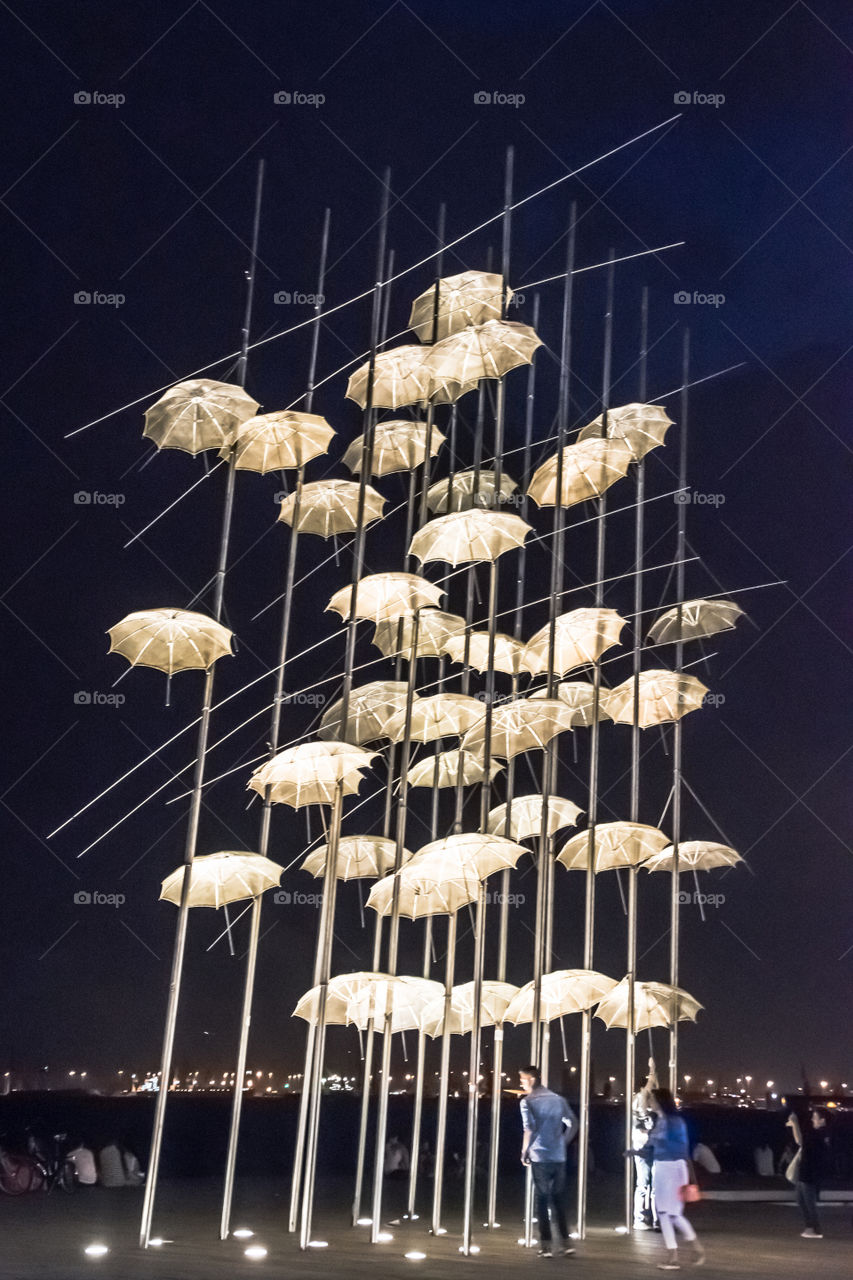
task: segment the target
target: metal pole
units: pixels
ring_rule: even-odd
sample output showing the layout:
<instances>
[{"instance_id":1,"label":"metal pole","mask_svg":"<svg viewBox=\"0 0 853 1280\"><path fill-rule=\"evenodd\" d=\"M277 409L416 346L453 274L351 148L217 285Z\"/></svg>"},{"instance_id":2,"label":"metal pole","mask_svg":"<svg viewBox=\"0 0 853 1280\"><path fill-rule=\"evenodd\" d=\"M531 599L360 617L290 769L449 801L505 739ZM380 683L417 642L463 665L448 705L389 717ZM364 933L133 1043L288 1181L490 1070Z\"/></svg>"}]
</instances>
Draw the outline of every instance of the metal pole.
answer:
<instances>
[{"instance_id":1,"label":"metal pole","mask_svg":"<svg viewBox=\"0 0 853 1280\"><path fill-rule=\"evenodd\" d=\"M682 798L682 740L683 720L678 718L674 723L673 744L673 787L672 820L673 858L671 881L670 984L676 988L679 983L679 943L680 939L679 892L679 845L681 838ZM680 674L683 668L682 611L685 589L686 521L687 503L679 502L677 509L676 592L677 596L677 640L675 648L675 671ZM687 482L687 440L689 397L690 331L686 328L683 335L681 409L679 467L679 489L685 489ZM669 1035L669 1086L674 1095L678 1090L678 1023L676 998L674 996Z\"/></svg>"},{"instance_id":2,"label":"metal pole","mask_svg":"<svg viewBox=\"0 0 853 1280\"><path fill-rule=\"evenodd\" d=\"M433 1235L445 1234L441 1224L441 1212L449 1082L450 1035L448 1030L450 1023L456 951L458 914L454 912L448 916L447 949L445 963L444 1029L441 1042L440 1073L432 1210L431 1231Z\"/></svg>"},{"instance_id":3,"label":"metal pole","mask_svg":"<svg viewBox=\"0 0 853 1280\"><path fill-rule=\"evenodd\" d=\"M639 721L639 698L642 646L645 462L642 456L637 463L636 480L634 591L633 600L634 621L633 642L633 709L631 743L630 816L632 822L639 822L641 731ZM633 1144L633 1104L636 1066L635 989L637 958L637 885L638 869L633 864L628 870L627 966L628 1000L625 1054L625 1087L624 1150L630 1150ZM648 315L648 288L642 289L639 377L639 402L644 404L647 391ZM635 1170L633 1159L629 1157L625 1162L624 1193L625 1229L631 1233L634 1223L633 1203Z\"/></svg>"},{"instance_id":4,"label":"metal pole","mask_svg":"<svg viewBox=\"0 0 853 1280\"><path fill-rule=\"evenodd\" d=\"M594 952L595 886L595 831L598 811L601 667L599 659L594 664L588 812L589 835L586 880L584 934L584 968L592 969ZM591 1038L592 1010L582 1012L577 1205L577 1233L579 1239L585 1239L587 1197L591 1078ZM614 253L611 249L607 278L602 389L602 438L606 437L610 393L614 288ZM595 607L602 607L605 554L606 492L599 499L597 535Z\"/></svg>"},{"instance_id":5,"label":"metal pole","mask_svg":"<svg viewBox=\"0 0 853 1280\"><path fill-rule=\"evenodd\" d=\"M254 989L262 900L260 894L253 902L241 1024L227 1153L219 1238L224 1240L229 1236L243 1094L243 1084ZM271 713L268 758L272 758L278 750L286 663L294 586L305 463L298 465L291 537L289 545L275 690ZM317 319L313 327L307 391L305 398L305 412L311 412L316 374L322 302L318 302L313 310ZM267 855L269 845L272 787L267 787L264 794L258 849L261 856ZM323 298L329 235L330 211L326 208L321 243L317 296ZM298 1183L297 1169L301 1172L301 1157L304 1144L304 1123L302 1101L305 1095L303 1082L297 1138L297 1157L294 1170L294 1183ZM312 1036L312 1027L309 1023L308 1035Z\"/></svg>"},{"instance_id":6,"label":"metal pole","mask_svg":"<svg viewBox=\"0 0 853 1280\"><path fill-rule=\"evenodd\" d=\"M197 750L184 855L184 871L173 953L157 1099L144 1195L139 1241L141 1247L147 1248L149 1244L159 1170L166 1105L170 1085L174 1040L186 942L192 867L197 845L204 773L214 686L214 667L210 666L206 674L197 743ZM235 471L235 452L233 444L229 451L227 477L217 570L215 578L213 614L216 621L221 621L234 497ZM247 276L247 291L238 374L239 384L244 387L246 378L263 183L264 163L261 159L258 168L250 264Z\"/></svg>"}]
</instances>

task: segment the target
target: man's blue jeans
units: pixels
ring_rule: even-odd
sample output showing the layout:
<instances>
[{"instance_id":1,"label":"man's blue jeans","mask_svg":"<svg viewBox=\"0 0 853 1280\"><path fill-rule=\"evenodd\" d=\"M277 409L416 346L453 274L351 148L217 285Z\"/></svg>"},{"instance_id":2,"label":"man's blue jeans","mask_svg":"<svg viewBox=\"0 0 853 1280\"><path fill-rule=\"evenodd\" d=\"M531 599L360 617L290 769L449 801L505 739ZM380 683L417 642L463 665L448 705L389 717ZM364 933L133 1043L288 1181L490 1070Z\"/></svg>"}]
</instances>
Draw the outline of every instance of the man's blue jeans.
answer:
<instances>
[{"instance_id":1,"label":"man's blue jeans","mask_svg":"<svg viewBox=\"0 0 853 1280\"><path fill-rule=\"evenodd\" d=\"M566 1177L566 1161L530 1161L535 1194L536 1214L538 1221L540 1245L550 1244L552 1238L550 1213L553 1209L556 1225L564 1243L568 1243L569 1235L565 1211Z\"/></svg>"}]
</instances>

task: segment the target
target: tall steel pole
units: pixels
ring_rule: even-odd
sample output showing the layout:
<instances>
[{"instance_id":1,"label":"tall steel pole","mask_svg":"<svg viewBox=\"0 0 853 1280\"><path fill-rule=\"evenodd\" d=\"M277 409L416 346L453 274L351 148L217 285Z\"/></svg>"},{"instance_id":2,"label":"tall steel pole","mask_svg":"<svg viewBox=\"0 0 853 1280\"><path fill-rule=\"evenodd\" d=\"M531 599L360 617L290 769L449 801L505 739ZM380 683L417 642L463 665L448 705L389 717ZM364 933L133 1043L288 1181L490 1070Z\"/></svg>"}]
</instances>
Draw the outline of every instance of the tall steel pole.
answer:
<instances>
[{"instance_id":1,"label":"tall steel pole","mask_svg":"<svg viewBox=\"0 0 853 1280\"><path fill-rule=\"evenodd\" d=\"M197 750L184 853L184 870L174 945L156 1106L144 1196L139 1241L141 1247L148 1248L159 1170L165 1113L171 1078L173 1049L186 943L192 868L197 846L204 774L214 683L214 665L206 673L197 742ZM237 365L239 385L245 386L248 357L265 162L260 160L257 173L251 256L247 277L246 303L241 338L241 354ZM219 553L214 589L213 618L221 621L234 498L236 452L232 444L229 454Z\"/></svg>"}]
</instances>

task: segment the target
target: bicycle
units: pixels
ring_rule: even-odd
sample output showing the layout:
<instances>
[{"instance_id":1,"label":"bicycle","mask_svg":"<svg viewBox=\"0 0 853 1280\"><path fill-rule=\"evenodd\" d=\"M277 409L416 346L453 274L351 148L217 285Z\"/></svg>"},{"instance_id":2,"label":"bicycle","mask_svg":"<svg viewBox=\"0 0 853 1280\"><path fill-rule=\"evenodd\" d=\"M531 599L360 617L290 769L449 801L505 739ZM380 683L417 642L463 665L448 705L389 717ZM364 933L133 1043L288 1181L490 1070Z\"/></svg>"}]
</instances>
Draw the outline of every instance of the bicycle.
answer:
<instances>
[{"instance_id":1,"label":"bicycle","mask_svg":"<svg viewBox=\"0 0 853 1280\"><path fill-rule=\"evenodd\" d=\"M30 1133L28 1140L28 1150L40 1178L40 1185L48 1195L57 1186L69 1195L76 1189L77 1183L76 1167L68 1152L67 1134L61 1133L53 1135L49 1144L43 1142Z\"/></svg>"}]
</instances>

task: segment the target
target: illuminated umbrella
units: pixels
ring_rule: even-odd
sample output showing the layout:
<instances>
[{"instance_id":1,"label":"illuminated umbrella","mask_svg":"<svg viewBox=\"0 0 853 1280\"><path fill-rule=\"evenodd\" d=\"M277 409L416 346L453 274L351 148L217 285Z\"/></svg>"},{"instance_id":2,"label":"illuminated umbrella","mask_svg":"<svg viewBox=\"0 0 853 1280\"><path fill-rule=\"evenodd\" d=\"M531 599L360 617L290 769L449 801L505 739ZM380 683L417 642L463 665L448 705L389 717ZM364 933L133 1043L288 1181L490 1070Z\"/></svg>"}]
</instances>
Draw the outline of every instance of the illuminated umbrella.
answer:
<instances>
[{"instance_id":1,"label":"illuminated umbrella","mask_svg":"<svg viewBox=\"0 0 853 1280\"><path fill-rule=\"evenodd\" d=\"M494 656L492 664L495 670L511 675L517 675L521 671L525 648L524 644L505 634L497 632L494 639ZM468 638L468 650L467 665L483 674L489 666L489 633L485 631L470 631ZM453 662L465 663L465 634L449 637L444 650Z\"/></svg>"},{"instance_id":2,"label":"illuminated umbrella","mask_svg":"<svg viewBox=\"0 0 853 1280\"><path fill-rule=\"evenodd\" d=\"M333 804L339 782L344 795L356 794L363 779L361 770L369 768L377 753L364 750L357 746L335 742L308 742L283 750L253 772L247 787L264 796L267 787L271 788L270 803L286 803L295 808L310 804Z\"/></svg>"},{"instance_id":3,"label":"illuminated umbrella","mask_svg":"<svg viewBox=\"0 0 853 1280\"><path fill-rule=\"evenodd\" d=\"M441 657L447 650L447 645L451 638L464 634L466 625L463 617L431 608L420 610L418 628L417 657ZM408 656L411 650L412 632L412 618L406 617L401 619L392 619L377 623L372 642L386 657Z\"/></svg>"},{"instance_id":4,"label":"illuminated umbrella","mask_svg":"<svg viewBox=\"0 0 853 1280\"><path fill-rule=\"evenodd\" d=\"M145 414L144 436L153 440L158 448L177 448L195 455L207 449L229 447L240 424L254 416L259 406L239 385L204 379L191 379L170 388Z\"/></svg>"},{"instance_id":5,"label":"illuminated umbrella","mask_svg":"<svg viewBox=\"0 0 853 1280\"><path fill-rule=\"evenodd\" d=\"M131 613L108 631L111 642L109 652L116 652L128 660L131 666L149 666L163 671L170 677L177 671L200 668L207 669L222 656L231 655L232 632L208 616L189 610L154 609Z\"/></svg>"},{"instance_id":6,"label":"illuminated umbrella","mask_svg":"<svg viewBox=\"0 0 853 1280\"><path fill-rule=\"evenodd\" d=\"M459 511L478 507L492 508L507 502L519 486L505 472L501 472L500 483L500 495L497 499L497 477L494 471L482 469L478 472L472 470L456 472L449 480L445 479L432 484L428 489L427 502L429 509L437 514L445 514L448 510Z\"/></svg>"},{"instance_id":7,"label":"illuminated umbrella","mask_svg":"<svg viewBox=\"0 0 853 1280\"><path fill-rule=\"evenodd\" d=\"M406 706L408 685L405 681L376 681L353 689L350 693L346 734L341 735L341 715L343 699L336 701L323 714L317 736L324 740L337 740L344 737L347 742L361 745L387 736L384 727L389 716Z\"/></svg>"},{"instance_id":8,"label":"illuminated umbrella","mask_svg":"<svg viewBox=\"0 0 853 1280\"><path fill-rule=\"evenodd\" d=\"M495 834L508 835L517 840L540 835L542 828L543 797L539 795L526 795L513 798L511 805L502 804L489 811L488 831ZM548 834L552 835L566 826L574 826L582 810L570 800L554 796L548 796ZM507 809L511 810L509 833L507 829Z\"/></svg>"},{"instance_id":9,"label":"illuminated umbrella","mask_svg":"<svg viewBox=\"0 0 853 1280\"><path fill-rule=\"evenodd\" d=\"M616 981L596 971L581 969L566 969L543 974L541 979L540 1020L544 1022L551 1021L559 1017L588 1010L617 986ZM536 981L530 981L520 988L517 994L511 1001L505 1013L505 1021L516 1025L533 1022Z\"/></svg>"},{"instance_id":10,"label":"illuminated umbrella","mask_svg":"<svg viewBox=\"0 0 853 1280\"><path fill-rule=\"evenodd\" d=\"M392 1034L418 1029L424 1008L444 992L441 984L428 978L399 975L364 986L349 1003L347 1013L348 1022L364 1031L372 1021L377 1031L388 1031Z\"/></svg>"},{"instance_id":11,"label":"illuminated umbrella","mask_svg":"<svg viewBox=\"0 0 853 1280\"><path fill-rule=\"evenodd\" d=\"M662 406L636 403L632 403L607 410L606 438L623 440L631 448L634 458L638 461L654 448L663 445L665 435L672 422ZM592 438L602 438L602 414L578 432L578 441Z\"/></svg>"},{"instance_id":12,"label":"illuminated umbrella","mask_svg":"<svg viewBox=\"0 0 853 1280\"><path fill-rule=\"evenodd\" d=\"M338 975L331 978L327 985L325 1022L338 1025L348 1025L348 1011L351 1004L363 991L383 982L394 981L389 974L367 971L362 971ZM307 991L299 1000L291 1016L303 1018L307 1022L317 1024L321 986L316 986Z\"/></svg>"},{"instance_id":13,"label":"illuminated umbrella","mask_svg":"<svg viewBox=\"0 0 853 1280\"><path fill-rule=\"evenodd\" d=\"M615 610L606 608L580 608L558 616L556 620L554 662L554 673L563 675L580 666L595 663L607 649L617 644L626 621ZM536 633L526 645L522 667L533 675L547 671L549 658L550 628L548 624Z\"/></svg>"},{"instance_id":14,"label":"illuminated umbrella","mask_svg":"<svg viewBox=\"0 0 853 1280\"><path fill-rule=\"evenodd\" d=\"M383 476L405 470L411 470L423 464L426 454L427 423L419 421L393 420L377 423L374 430L371 472L374 476ZM341 461L355 474L360 474L365 436L360 436L350 444ZM430 457L437 456L446 437L433 425L430 432Z\"/></svg>"},{"instance_id":15,"label":"illuminated umbrella","mask_svg":"<svg viewBox=\"0 0 853 1280\"><path fill-rule=\"evenodd\" d=\"M639 724L641 728L676 720L693 710L701 709L709 689L695 677L662 669L639 673ZM606 693L606 709L613 720L619 723L633 724L634 715L634 680L633 676Z\"/></svg>"},{"instance_id":16,"label":"illuminated umbrella","mask_svg":"<svg viewBox=\"0 0 853 1280\"><path fill-rule=\"evenodd\" d=\"M625 476L635 456L629 445L618 439L588 439L564 448L561 490L561 505L565 508L600 495L619 479ZM527 491L528 495L540 507L557 505L557 455L546 460L535 472Z\"/></svg>"},{"instance_id":17,"label":"illuminated umbrella","mask_svg":"<svg viewBox=\"0 0 853 1280\"><path fill-rule=\"evenodd\" d=\"M594 701L594 687L589 681L564 681L557 686L556 693L559 699L573 710L573 727L588 727L593 723ZM600 692L597 721L610 719L605 703L608 690L602 688ZM526 696L533 699L547 696L547 686Z\"/></svg>"},{"instance_id":18,"label":"illuminated umbrella","mask_svg":"<svg viewBox=\"0 0 853 1280\"><path fill-rule=\"evenodd\" d=\"M396 840L388 838L360 835L339 837L337 853L336 878L345 881L364 878L380 878L393 869L396 855ZM300 867L318 878L324 877L327 846L324 844L309 854ZM402 861L406 862L413 856L404 848Z\"/></svg>"},{"instance_id":19,"label":"illuminated umbrella","mask_svg":"<svg viewBox=\"0 0 853 1280\"><path fill-rule=\"evenodd\" d=\"M453 376L437 379L425 359L428 349L411 343L378 353L375 357L372 402L374 408L397 408L418 403L450 403L476 386L476 381L463 381ZM366 408L370 366L369 360L350 377L345 397L356 401L362 408Z\"/></svg>"},{"instance_id":20,"label":"illuminated umbrella","mask_svg":"<svg viewBox=\"0 0 853 1280\"><path fill-rule=\"evenodd\" d=\"M462 385L475 383L484 378L500 378L514 368L531 362L535 351L542 343L531 327L518 322L494 319L464 329L443 339L427 350L424 362L430 370L436 383L442 386L454 381Z\"/></svg>"},{"instance_id":21,"label":"illuminated umbrella","mask_svg":"<svg viewBox=\"0 0 853 1280\"><path fill-rule=\"evenodd\" d=\"M635 1032L656 1027L670 1027L674 1021L689 1020L694 1021L703 1007L697 1000L684 990L667 984L637 981L634 985L635 1023ZM615 1027L626 1028L628 1023L629 982L624 978L601 1000L595 1015L603 1020L608 1029Z\"/></svg>"},{"instance_id":22,"label":"illuminated umbrella","mask_svg":"<svg viewBox=\"0 0 853 1280\"><path fill-rule=\"evenodd\" d=\"M410 737L413 742L425 743L449 736L461 735L485 716L485 705L477 698L457 693L439 693L426 697L419 698L412 708ZM400 710L386 720L383 735L395 742L402 738L405 727L405 711Z\"/></svg>"},{"instance_id":23,"label":"illuminated umbrella","mask_svg":"<svg viewBox=\"0 0 853 1280\"><path fill-rule=\"evenodd\" d=\"M705 638L723 631L734 629L736 622L744 613L736 603L721 599L694 599L683 603L680 607L680 624L678 606L671 608L657 618L650 628L649 636L657 644Z\"/></svg>"},{"instance_id":24,"label":"illuminated umbrella","mask_svg":"<svg viewBox=\"0 0 853 1280\"><path fill-rule=\"evenodd\" d=\"M407 773L407 780L410 787L448 788L457 786L459 780L459 769L460 751L455 749L422 760L413 766ZM462 784L466 786L483 782L485 778L485 768L482 752L478 753L462 751ZM491 759L489 771L490 782L502 771L503 766ZM439 770L436 775L436 759Z\"/></svg>"},{"instance_id":25,"label":"illuminated umbrella","mask_svg":"<svg viewBox=\"0 0 853 1280\"><path fill-rule=\"evenodd\" d=\"M355 533L358 521L359 483L335 479L328 479L306 484L302 488L297 531L315 533L325 538L338 534ZM363 516L365 525L382 517L385 499L368 484L365 488ZM279 520L289 524L293 523L296 495L295 491L282 501Z\"/></svg>"},{"instance_id":26,"label":"illuminated umbrella","mask_svg":"<svg viewBox=\"0 0 853 1280\"><path fill-rule=\"evenodd\" d=\"M474 1013L474 982L469 982L452 987L450 1015L445 1027L445 992L424 1007L421 1017L421 1029L432 1039L444 1034L455 1035L468 1034L472 1029ZM480 1007L480 1026L499 1026L503 1023L507 1007L518 991L517 987L509 983L493 980L483 980Z\"/></svg>"},{"instance_id":27,"label":"illuminated umbrella","mask_svg":"<svg viewBox=\"0 0 853 1280\"><path fill-rule=\"evenodd\" d=\"M425 882L410 874L411 861L399 872L398 891L398 913L404 917L417 920L436 915L451 915L460 909L477 901L480 889L479 882L472 876L462 880L450 880L445 883ZM376 911L379 916L386 917L392 914L395 875L388 875L374 885L369 894L366 905Z\"/></svg>"},{"instance_id":28,"label":"illuminated umbrella","mask_svg":"<svg viewBox=\"0 0 853 1280\"><path fill-rule=\"evenodd\" d=\"M321 415L284 410L252 417L238 427L234 440L236 468L263 473L304 466L313 459L326 453L335 432ZM227 457L228 450L225 446L220 455Z\"/></svg>"},{"instance_id":29,"label":"illuminated umbrella","mask_svg":"<svg viewBox=\"0 0 853 1280\"><path fill-rule=\"evenodd\" d=\"M636 822L619 821L596 824L594 831L595 847L595 873L625 867L639 865L662 850L668 843L668 837L657 828ZM589 844L589 831L585 830L572 837L563 847L556 859L568 869L584 871L588 870Z\"/></svg>"},{"instance_id":30,"label":"illuminated umbrella","mask_svg":"<svg viewBox=\"0 0 853 1280\"><path fill-rule=\"evenodd\" d=\"M430 842L417 851L407 869L424 880L440 881L461 876L472 876L480 882L496 871L514 867L520 858L529 851L517 842L495 834L475 832L456 834Z\"/></svg>"},{"instance_id":31,"label":"illuminated umbrella","mask_svg":"<svg viewBox=\"0 0 853 1280\"><path fill-rule=\"evenodd\" d=\"M722 844L705 841L688 841L679 843L678 850L678 871L704 871L721 867L731 867L743 861L740 855L733 849ZM673 872L674 846L670 845L641 865L648 871L664 871Z\"/></svg>"},{"instance_id":32,"label":"illuminated umbrella","mask_svg":"<svg viewBox=\"0 0 853 1280\"><path fill-rule=\"evenodd\" d=\"M409 319L409 326L423 344L443 339L470 325L478 325L490 320L500 320L503 308L503 277L494 273L470 270L443 278L414 300ZM507 306L513 295L508 287L506 298ZM438 290L438 306L436 309L436 290Z\"/></svg>"},{"instance_id":33,"label":"illuminated umbrella","mask_svg":"<svg viewBox=\"0 0 853 1280\"><path fill-rule=\"evenodd\" d=\"M376 623L412 614L424 607L439 605L444 592L440 587L417 575L401 572L370 575L359 580L357 587L355 611L356 617L371 620ZM349 620L352 591L348 585L333 595L325 611L337 611L345 621Z\"/></svg>"},{"instance_id":34,"label":"illuminated umbrella","mask_svg":"<svg viewBox=\"0 0 853 1280\"><path fill-rule=\"evenodd\" d=\"M193 860L190 876L189 906L218 908L248 898L253 898L279 883L284 868L259 854L227 851L197 856ZM162 882L160 898L180 905L185 871L183 864Z\"/></svg>"},{"instance_id":35,"label":"illuminated umbrella","mask_svg":"<svg viewBox=\"0 0 853 1280\"><path fill-rule=\"evenodd\" d=\"M572 728L573 712L557 699L517 700L494 707L492 715L491 750L493 754L505 759L535 749L544 750L553 737ZM479 752L484 751L485 726L481 724L468 731L462 741L462 749Z\"/></svg>"},{"instance_id":36,"label":"illuminated umbrella","mask_svg":"<svg viewBox=\"0 0 853 1280\"><path fill-rule=\"evenodd\" d=\"M516 515L476 509L452 513L432 520L415 534L409 548L409 554L424 562L437 560L454 566L477 561L493 561L504 552L521 546L532 527Z\"/></svg>"}]
</instances>

